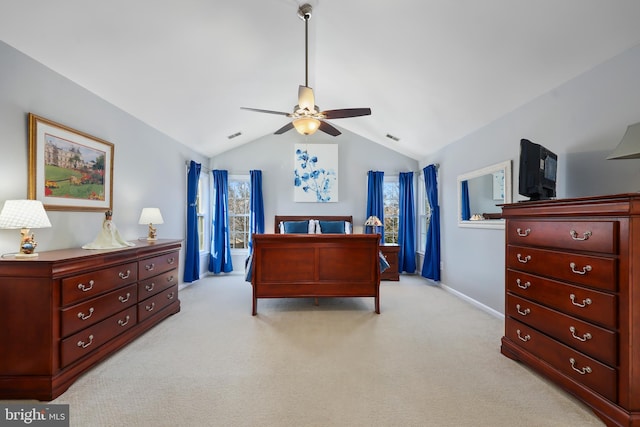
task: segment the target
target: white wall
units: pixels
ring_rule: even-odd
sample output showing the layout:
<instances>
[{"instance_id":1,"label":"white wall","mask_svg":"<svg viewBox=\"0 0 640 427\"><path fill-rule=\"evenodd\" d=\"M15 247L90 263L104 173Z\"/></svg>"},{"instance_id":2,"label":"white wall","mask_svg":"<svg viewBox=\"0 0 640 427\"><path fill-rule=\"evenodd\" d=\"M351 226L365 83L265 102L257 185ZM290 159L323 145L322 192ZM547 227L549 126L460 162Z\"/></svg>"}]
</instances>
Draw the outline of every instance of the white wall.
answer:
<instances>
[{"instance_id":1,"label":"white wall","mask_svg":"<svg viewBox=\"0 0 640 427\"><path fill-rule=\"evenodd\" d=\"M458 175L509 159L513 161L513 200L519 200L517 180L520 138L527 138L544 146L559 156L557 196L561 198L640 191L640 162L636 160L605 160L606 156L615 148L629 125L640 121L640 46L637 46L562 85L423 160L420 164L440 163L438 176L441 216L442 259L444 266L442 273L442 283L467 296L500 312L504 312L504 230L459 228L456 223L457 201L456 179Z\"/></svg>"},{"instance_id":2,"label":"white wall","mask_svg":"<svg viewBox=\"0 0 640 427\"><path fill-rule=\"evenodd\" d=\"M210 169L226 169L231 174L249 174L250 169L261 169L263 173L263 191L265 214L265 231L271 234L274 230L274 215L353 215L354 225L363 224L366 218L367 188L367 170L383 170L386 176L397 175L401 172L416 171L419 162L341 128L342 135L333 137L320 132L308 137L303 136L292 130L282 135L268 135L255 141L211 158ZM330 143L338 144L339 201L335 203L297 203L293 201L294 190L293 179L295 143L323 144ZM244 266L242 257L233 257L234 270ZM274 130L279 127L277 120L274 124ZM341 121L336 120L331 123L335 125Z\"/></svg>"},{"instance_id":3,"label":"white wall","mask_svg":"<svg viewBox=\"0 0 640 427\"><path fill-rule=\"evenodd\" d=\"M185 239L185 191L186 185L185 162L192 159L206 165L207 159L114 106L0 41L0 149L0 204L9 199L27 199L28 153L28 135L27 116L30 112L113 143L115 147L114 164L113 219L123 237L129 241L146 236L146 227L137 224L141 209L146 206L160 207L165 223L157 226L159 237ZM34 230L40 251L80 246L93 240L100 229L104 214L99 212L48 211L53 228ZM15 253L18 248L19 238L17 230L0 230L0 253Z\"/></svg>"}]
</instances>

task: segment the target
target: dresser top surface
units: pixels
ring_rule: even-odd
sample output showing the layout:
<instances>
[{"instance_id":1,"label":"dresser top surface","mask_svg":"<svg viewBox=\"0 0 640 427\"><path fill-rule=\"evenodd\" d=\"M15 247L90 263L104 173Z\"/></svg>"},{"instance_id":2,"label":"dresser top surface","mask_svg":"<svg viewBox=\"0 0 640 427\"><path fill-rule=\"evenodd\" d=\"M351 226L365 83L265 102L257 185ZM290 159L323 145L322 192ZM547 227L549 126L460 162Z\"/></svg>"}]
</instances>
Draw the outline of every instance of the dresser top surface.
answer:
<instances>
[{"instance_id":1,"label":"dresser top surface","mask_svg":"<svg viewBox=\"0 0 640 427\"><path fill-rule=\"evenodd\" d=\"M531 201L524 201L516 203L500 205L503 211L503 217L524 216L534 215L539 216L549 215L560 216L615 216L640 215L640 193L624 193L618 194L586 197L559 199Z\"/></svg>"},{"instance_id":2,"label":"dresser top surface","mask_svg":"<svg viewBox=\"0 0 640 427\"><path fill-rule=\"evenodd\" d=\"M183 240L173 239L159 239L155 241L139 240L133 242L134 246L110 249L93 249L71 248L37 252L38 256L33 258L17 259L13 256L9 256L0 258L0 263L48 263L64 261L75 259L96 257L123 256L134 256L147 252L151 253L157 250L163 250L175 248L179 249Z\"/></svg>"}]
</instances>

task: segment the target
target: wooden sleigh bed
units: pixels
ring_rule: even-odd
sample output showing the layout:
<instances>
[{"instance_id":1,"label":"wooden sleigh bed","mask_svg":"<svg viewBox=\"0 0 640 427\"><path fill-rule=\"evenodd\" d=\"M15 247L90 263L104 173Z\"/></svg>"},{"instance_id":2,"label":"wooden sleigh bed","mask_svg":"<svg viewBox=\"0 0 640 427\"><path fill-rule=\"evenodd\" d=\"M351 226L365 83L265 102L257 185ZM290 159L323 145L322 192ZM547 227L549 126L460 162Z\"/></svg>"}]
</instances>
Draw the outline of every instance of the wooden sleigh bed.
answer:
<instances>
[{"instance_id":1,"label":"wooden sleigh bed","mask_svg":"<svg viewBox=\"0 0 640 427\"><path fill-rule=\"evenodd\" d=\"M298 233L294 234L281 234L280 224L290 221L299 222L311 220L328 221L345 221L352 222L352 216L275 216L275 234L254 234L252 238L253 250L249 266L250 271L249 275L253 290L253 299L252 314L257 315L257 298L314 298L325 297L374 297L375 313L380 313L379 295L380 281L379 235L325 233L319 234Z\"/></svg>"}]
</instances>

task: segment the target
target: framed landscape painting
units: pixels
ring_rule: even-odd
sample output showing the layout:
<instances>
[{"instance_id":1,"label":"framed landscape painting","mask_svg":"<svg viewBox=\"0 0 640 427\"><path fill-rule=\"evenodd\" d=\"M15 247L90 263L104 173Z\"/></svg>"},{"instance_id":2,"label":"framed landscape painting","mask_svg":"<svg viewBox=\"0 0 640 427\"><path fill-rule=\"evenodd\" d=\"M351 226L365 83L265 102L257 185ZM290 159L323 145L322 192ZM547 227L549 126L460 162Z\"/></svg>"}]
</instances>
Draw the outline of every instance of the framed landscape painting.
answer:
<instances>
[{"instance_id":1,"label":"framed landscape painting","mask_svg":"<svg viewBox=\"0 0 640 427\"><path fill-rule=\"evenodd\" d=\"M41 200L47 210L90 211L101 211L112 210L114 144L29 113L29 157L28 198Z\"/></svg>"}]
</instances>

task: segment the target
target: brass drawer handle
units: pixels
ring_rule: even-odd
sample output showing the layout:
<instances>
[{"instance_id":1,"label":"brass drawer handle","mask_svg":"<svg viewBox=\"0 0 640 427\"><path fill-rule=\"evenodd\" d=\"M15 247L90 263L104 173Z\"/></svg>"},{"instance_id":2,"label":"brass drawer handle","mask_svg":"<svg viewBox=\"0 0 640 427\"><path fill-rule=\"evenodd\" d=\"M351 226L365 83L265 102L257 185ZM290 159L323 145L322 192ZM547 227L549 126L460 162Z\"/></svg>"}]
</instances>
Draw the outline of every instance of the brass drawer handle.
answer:
<instances>
[{"instance_id":1,"label":"brass drawer handle","mask_svg":"<svg viewBox=\"0 0 640 427\"><path fill-rule=\"evenodd\" d=\"M525 264L529 262L531 260L531 256L529 255L528 255L523 258L522 259L522 255L519 253L518 252L517 257L518 261Z\"/></svg>"},{"instance_id":2,"label":"brass drawer handle","mask_svg":"<svg viewBox=\"0 0 640 427\"><path fill-rule=\"evenodd\" d=\"M86 292L92 289L94 285L94 280L90 280L88 283L89 286L86 286L82 283L78 284L77 288L83 292Z\"/></svg>"},{"instance_id":3,"label":"brass drawer handle","mask_svg":"<svg viewBox=\"0 0 640 427\"><path fill-rule=\"evenodd\" d=\"M94 311L94 308L92 307L89 308L89 312L86 316L83 312L79 312L77 315L78 318L84 321L85 320L89 319L92 315Z\"/></svg>"},{"instance_id":4,"label":"brass drawer handle","mask_svg":"<svg viewBox=\"0 0 640 427\"><path fill-rule=\"evenodd\" d=\"M167 295L167 299L171 300L172 299L174 298L175 294L175 292L172 292Z\"/></svg>"},{"instance_id":5,"label":"brass drawer handle","mask_svg":"<svg viewBox=\"0 0 640 427\"><path fill-rule=\"evenodd\" d=\"M518 313L523 316L527 316L532 311L528 308L521 310L521 308L520 304L517 304L516 307Z\"/></svg>"},{"instance_id":6,"label":"brass drawer handle","mask_svg":"<svg viewBox=\"0 0 640 427\"><path fill-rule=\"evenodd\" d=\"M523 231L522 230L521 228L517 228L517 232L518 236L525 237L526 237L531 233L531 229L528 228Z\"/></svg>"},{"instance_id":7,"label":"brass drawer handle","mask_svg":"<svg viewBox=\"0 0 640 427\"><path fill-rule=\"evenodd\" d=\"M587 231L583 233L583 237L578 237L578 233L574 230L572 230L571 229L570 234L573 240L580 241L584 241L588 240L591 235L592 237L592 233L591 231Z\"/></svg>"},{"instance_id":8,"label":"brass drawer handle","mask_svg":"<svg viewBox=\"0 0 640 427\"><path fill-rule=\"evenodd\" d=\"M145 265L145 269L148 271L153 271L155 268L155 264L153 263L149 264L147 264Z\"/></svg>"},{"instance_id":9,"label":"brass drawer handle","mask_svg":"<svg viewBox=\"0 0 640 427\"><path fill-rule=\"evenodd\" d=\"M578 270L576 270L576 265L574 262L570 262L570 267L573 273L577 274L584 275L592 270L592 268L590 265L586 265L586 266L582 268L582 271Z\"/></svg>"},{"instance_id":10,"label":"brass drawer handle","mask_svg":"<svg viewBox=\"0 0 640 427\"><path fill-rule=\"evenodd\" d=\"M581 369L576 368L575 366L575 362L576 362L574 358L570 358L569 360L572 368L574 370L582 375L589 374L593 371L592 370L589 366L587 366Z\"/></svg>"},{"instance_id":11,"label":"brass drawer handle","mask_svg":"<svg viewBox=\"0 0 640 427\"><path fill-rule=\"evenodd\" d=\"M174 276L171 276L167 278L167 282L169 282L170 283L174 281Z\"/></svg>"},{"instance_id":12,"label":"brass drawer handle","mask_svg":"<svg viewBox=\"0 0 640 427\"><path fill-rule=\"evenodd\" d=\"M589 298L584 299L582 303L576 303L575 300L576 297L575 294L570 294L570 298L573 305L583 308L587 306L588 305L592 304L592 300Z\"/></svg>"},{"instance_id":13,"label":"brass drawer handle","mask_svg":"<svg viewBox=\"0 0 640 427\"><path fill-rule=\"evenodd\" d=\"M129 270L127 270L126 273L120 272L119 273L119 277L124 280L125 279L129 278L130 276L131 271Z\"/></svg>"},{"instance_id":14,"label":"brass drawer handle","mask_svg":"<svg viewBox=\"0 0 640 427\"><path fill-rule=\"evenodd\" d=\"M118 324L123 327L124 326L125 326L129 323L130 317L128 314L125 318L125 320L120 319L118 320Z\"/></svg>"},{"instance_id":15,"label":"brass drawer handle","mask_svg":"<svg viewBox=\"0 0 640 427\"><path fill-rule=\"evenodd\" d=\"M131 294L128 292L127 291L126 297L120 296L119 295L119 300L122 304L123 303L127 302L130 298Z\"/></svg>"},{"instance_id":16,"label":"brass drawer handle","mask_svg":"<svg viewBox=\"0 0 640 427\"><path fill-rule=\"evenodd\" d=\"M517 279L516 282L518 287L522 289L526 289L530 287L531 285L532 284L528 281L523 284L522 283L520 279Z\"/></svg>"},{"instance_id":17,"label":"brass drawer handle","mask_svg":"<svg viewBox=\"0 0 640 427\"><path fill-rule=\"evenodd\" d=\"M77 346L82 348L86 348L92 344L94 336L93 335L89 335L89 341L85 343L84 341L78 341Z\"/></svg>"},{"instance_id":18,"label":"brass drawer handle","mask_svg":"<svg viewBox=\"0 0 640 427\"><path fill-rule=\"evenodd\" d=\"M530 334L529 336L528 334L523 337L522 335L521 337L521 330L519 329L517 329L517 335L520 340L524 342L526 342L530 340L531 338Z\"/></svg>"},{"instance_id":19,"label":"brass drawer handle","mask_svg":"<svg viewBox=\"0 0 640 427\"><path fill-rule=\"evenodd\" d=\"M155 302L151 302L153 303L150 305L146 305L145 307L146 311L151 312L155 307Z\"/></svg>"},{"instance_id":20,"label":"brass drawer handle","mask_svg":"<svg viewBox=\"0 0 640 427\"><path fill-rule=\"evenodd\" d=\"M175 258L173 257L169 258L167 260L168 265L169 264L174 264L175 262Z\"/></svg>"},{"instance_id":21,"label":"brass drawer handle","mask_svg":"<svg viewBox=\"0 0 640 427\"><path fill-rule=\"evenodd\" d=\"M580 337L575 334L576 328L573 326L572 325L569 329L573 337L574 338L582 342L584 342L592 338L592 335L589 333L588 332L582 335L584 336Z\"/></svg>"},{"instance_id":22,"label":"brass drawer handle","mask_svg":"<svg viewBox=\"0 0 640 427\"><path fill-rule=\"evenodd\" d=\"M145 289L150 292L151 291L153 290L155 286L155 282L152 282L152 283L145 285Z\"/></svg>"}]
</instances>

